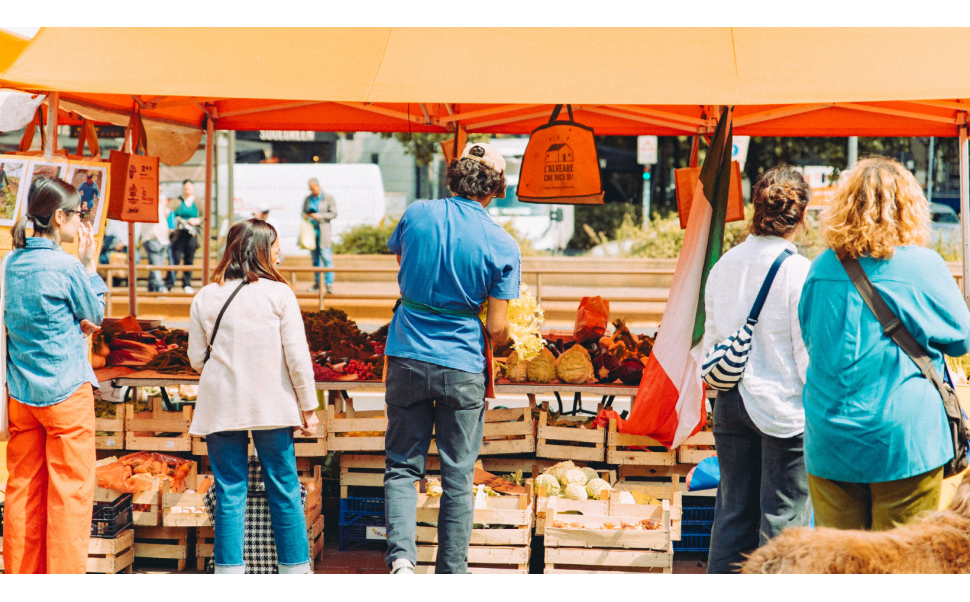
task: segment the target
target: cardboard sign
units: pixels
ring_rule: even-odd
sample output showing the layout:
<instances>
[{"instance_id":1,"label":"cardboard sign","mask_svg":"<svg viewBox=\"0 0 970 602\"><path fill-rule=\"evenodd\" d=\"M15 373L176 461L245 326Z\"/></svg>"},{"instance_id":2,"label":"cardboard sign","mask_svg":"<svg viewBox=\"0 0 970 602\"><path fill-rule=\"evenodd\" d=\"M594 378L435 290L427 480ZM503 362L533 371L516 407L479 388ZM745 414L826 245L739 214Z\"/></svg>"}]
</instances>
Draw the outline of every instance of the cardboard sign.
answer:
<instances>
[{"instance_id":1,"label":"cardboard sign","mask_svg":"<svg viewBox=\"0 0 970 602\"><path fill-rule=\"evenodd\" d=\"M129 154L112 150L110 156L111 174L108 214L109 219L129 222L158 223L159 162L157 157Z\"/></svg>"},{"instance_id":2,"label":"cardboard sign","mask_svg":"<svg viewBox=\"0 0 970 602\"><path fill-rule=\"evenodd\" d=\"M556 121L563 105L557 105L548 123L533 131L523 157L518 186L516 193L520 201L532 203L575 204L603 204L604 193L602 189L599 163L592 128L573 121L571 106L567 106L569 121Z\"/></svg>"},{"instance_id":3,"label":"cardboard sign","mask_svg":"<svg viewBox=\"0 0 970 602\"><path fill-rule=\"evenodd\" d=\"M675 178L678 209L681 228L686 229L696 186L701 172L701 166L675 169ZM745 220L744 211L744 203L741 184L741 175L740 166L737 161L732 161L731 174L726 217L726 223Z\"/></svg>"}]
</instances>

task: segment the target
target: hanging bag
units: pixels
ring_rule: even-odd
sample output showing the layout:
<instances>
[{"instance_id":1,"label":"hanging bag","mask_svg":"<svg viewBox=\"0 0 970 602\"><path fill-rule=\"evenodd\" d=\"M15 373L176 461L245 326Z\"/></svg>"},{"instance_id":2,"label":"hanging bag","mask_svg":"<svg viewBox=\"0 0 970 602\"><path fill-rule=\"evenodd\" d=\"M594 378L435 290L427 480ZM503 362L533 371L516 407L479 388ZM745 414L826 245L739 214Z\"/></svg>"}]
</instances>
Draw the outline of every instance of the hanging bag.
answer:
<instances>
[{"instance_id":1,"label":"hanging bag","mask_svg":"<svg viewBox=\"0 0 970 602\"><path fill-rule=\"evenodd\" d=\"M783 262L794 253L787 248L775 259L768 272L744 326L723 341L714 345L705 357L702 366L702 378L707 385L716 390L727 391L735 387L742 378L750 350L753 328L758 322L760 314L774 279Z\"/></svg>"},{"instance_id":2,"label":"hanging bag","mask_svg":"<svg viewBox=\"0 0 970 602\"><path fill-rule=\"evenodd\" d=\"M300 225L300 230L297 242L298 247L302 249L311 251L316 250L316 230L313 224L305 217L302 217Z\"/></svg>"},{"instance_id":3,"label":"hanging bag","mask_svg":"<svg viewBox=\"0 0 970 602\"><path fill-rule=\"evenodd\" d=\"M942 379L936 370L929 355L909 331L876 289L856 258L845 257L840 260L850 279L866 304L881 325L884 333L892 339L914 362L923 374L935 387L941 396L949 428L949 437L953 446L954 456L944 467L944 479L966 470L969 464L968 453L970 449L970 434L956 395L952 387Z\"/></svg>"},{"instance_id":4,"label":"hanging bag","mask_svg":"<svg viewBox=\"0 0 970 602\"><path fill-rule=\"evenodd\" d=\"M556 121L564 105L556 105L548 123L533 131L524 154L516 194L522 202L561 204L603 204L604 193L602 189L599 162L592 128L575 122L573 118L571 105L566 105L569 121Z\"/></svg>"}]
</instances>

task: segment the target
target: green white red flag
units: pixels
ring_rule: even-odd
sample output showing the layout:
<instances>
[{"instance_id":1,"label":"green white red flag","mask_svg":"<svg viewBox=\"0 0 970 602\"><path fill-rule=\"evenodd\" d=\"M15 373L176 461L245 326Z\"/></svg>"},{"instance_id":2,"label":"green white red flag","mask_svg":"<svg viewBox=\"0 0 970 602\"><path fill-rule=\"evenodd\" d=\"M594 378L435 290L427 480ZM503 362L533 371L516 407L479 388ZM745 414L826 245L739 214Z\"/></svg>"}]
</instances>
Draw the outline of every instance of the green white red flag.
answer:
<instances>
[{"instance_id":1,"label":"green white red flag","mask_svg":"<svg viewBox=\"0 0 970 602\"><path fill-rule=\"evenodd\" d=\"M733 139L732 132L732 107L722 107L722 113L704 163L691 205L686 232L659 333L646 367L629 418L618 425L620 432L638 435L648 435L669 448L674 448L703 427L707 420L700 368L706 350L700 348L704 333L705 317L705 289L709 272L722 253L729 188Z\"/></svg>"}]
</instances>

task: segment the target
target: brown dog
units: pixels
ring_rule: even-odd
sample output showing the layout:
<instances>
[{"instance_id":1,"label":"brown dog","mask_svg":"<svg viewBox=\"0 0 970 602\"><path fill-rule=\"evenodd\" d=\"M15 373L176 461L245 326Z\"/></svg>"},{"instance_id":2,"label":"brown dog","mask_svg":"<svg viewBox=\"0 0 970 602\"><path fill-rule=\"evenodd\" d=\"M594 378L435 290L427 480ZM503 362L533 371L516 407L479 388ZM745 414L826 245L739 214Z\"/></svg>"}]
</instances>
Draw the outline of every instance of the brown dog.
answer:
<instances>
[{"instance_id":1,"label":"brown dog","mask_svg":"<svg viewBox=\"0 0 970 602\"><path fill-rule=\"evenodd\" d=\"M948 510L939 512L927 513L908 525L887 531L875 532L818 528L814 530L806 527L788 529L751 555L741 568L743 574L970 574L970 470L960 482Z\"/></svg>"}]
</instances>

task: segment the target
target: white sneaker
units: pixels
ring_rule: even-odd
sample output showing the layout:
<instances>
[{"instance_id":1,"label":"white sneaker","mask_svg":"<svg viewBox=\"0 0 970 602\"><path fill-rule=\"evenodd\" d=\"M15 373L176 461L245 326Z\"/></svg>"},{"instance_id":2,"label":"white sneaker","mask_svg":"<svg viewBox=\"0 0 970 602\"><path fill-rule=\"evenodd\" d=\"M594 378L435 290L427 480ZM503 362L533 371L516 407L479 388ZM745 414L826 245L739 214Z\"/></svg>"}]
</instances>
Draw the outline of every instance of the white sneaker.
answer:
<instances>
[{"instance_id":1,"label":"white sneaker","mask_svg":"<svg viewBox=\"0 0 970 602\"><path fill-rule=\"evenodd\" d=\"M393 561L391 567L391 574L414 574L414 568L412 563L406 558L398 558Z\"/></svg>"},{"instance_id":2,"label":"white sneaker","mask_svg":"<svg viewBox=\"0 0 970 602\"><path fill-rule=\"evenodd\" d=\"M194 289L190 286L186 286L183 290L185 294L192 294L194 293Z\"/></svg>"},{"instance_id":3,"label":"white sneaker","mask_svg":"<svg viewBox=\"0 0 970 602\"><path fill-rule=\"evenodd\" d=\"M163 287L160 288L158 292L161 294L166 294L170 291L169 290L168 288L163 286Z\"/></svg>"}]
</instances>

